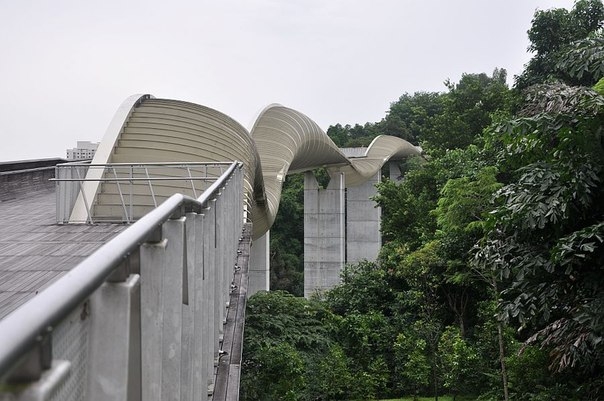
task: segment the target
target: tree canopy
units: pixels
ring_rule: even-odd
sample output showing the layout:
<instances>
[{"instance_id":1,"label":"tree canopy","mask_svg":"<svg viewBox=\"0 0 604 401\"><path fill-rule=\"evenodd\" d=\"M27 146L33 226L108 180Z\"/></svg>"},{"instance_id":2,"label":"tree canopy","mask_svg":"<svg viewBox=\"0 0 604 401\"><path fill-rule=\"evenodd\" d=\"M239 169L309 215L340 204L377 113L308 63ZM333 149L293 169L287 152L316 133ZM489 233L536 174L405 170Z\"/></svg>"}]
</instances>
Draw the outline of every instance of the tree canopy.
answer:
<instances>
[{"instance_id":1,"label":"tree canopy","mask_svg":"<svg viewBox=\"0 0 604 401\"><path fill-rule=\"evenodd\" d=\"M341 147L368 144L377 134L395 135L422 146L425 157L408 159L402 166L402 181L382 180L375 200L381 208L383 245L378 260L344 267L341 284L319 299L303 300L282 292L260 294L250 299L246 329L243 389L244 399L287 399L298 400L365 399L450 394L485 400L598 400L604 398L604 45L603 39L604 7L600 0L578 0L572 9L536 10L528 36L533 57L510 89L506 83L506 71L498 68L491 73L464 74L457 83L446 81L446 92L403 94L380 122L330 127L328 133ZM293 178L283 211L288 218L275 225L275 261L283 261L275 274L283 284L287 277L301 277L299 248L293 239L301 234L289 222L300 216L300 183ZM298 275L287 273L286 265L293 266Z\"/></svg>"},{"instance_id":2,"label":"tree canopy","mask_svg":"<svg viewBox=\"0 0 604 401\"><path fill-rule=\"evenodd\" d=\"M602 68L602 28L604 24L604 6L601 0L578 0L571 11L561 8L536 11L528 35L530 43L528 50L534 54L521 75L516 77L516 88L524 89L532 85L558 80L570 84L592 86L601 78Z\"/></svg>"}]
</instances>

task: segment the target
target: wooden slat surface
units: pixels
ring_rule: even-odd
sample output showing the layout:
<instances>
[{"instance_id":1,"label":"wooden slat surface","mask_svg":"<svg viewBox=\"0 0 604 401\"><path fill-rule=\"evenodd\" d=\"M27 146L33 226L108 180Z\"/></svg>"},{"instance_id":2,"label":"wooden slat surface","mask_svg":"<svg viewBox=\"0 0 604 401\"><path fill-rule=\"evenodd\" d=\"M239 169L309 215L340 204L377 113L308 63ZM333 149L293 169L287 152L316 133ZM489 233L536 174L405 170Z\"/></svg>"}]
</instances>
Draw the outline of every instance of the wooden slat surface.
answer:
<instances>
[{"instance_id":1,"label":"wooden slat surface","mask_svg":"<svg viewBox=\"0 0 604 401\"><path fill-rule=\"evenodd\" d=\"M127 227L114 224L96 225L57 225L55 219L56 208L54 191L39 191L18 198L0 202L0 320L59 278L110 239Z\"/></svg>"},{"instance_id":2,"label":"wooden slat surface","mask_svg":"<svg viewBox=\"0 0 604 401\"><path fill-rule=\"evenodd\" d=\"M216 379L212 401L237 401L239 397L239 389L243 342L248 276L248 269L252 229L251 224L246 224L242 239L239 244L239 253L236 264L241 268L233 275L233 284L237 286L230 295L230 301L224 329L224 338L221 349L227 353L220 360L217 368Z\"/></svg>"}]
</instances>

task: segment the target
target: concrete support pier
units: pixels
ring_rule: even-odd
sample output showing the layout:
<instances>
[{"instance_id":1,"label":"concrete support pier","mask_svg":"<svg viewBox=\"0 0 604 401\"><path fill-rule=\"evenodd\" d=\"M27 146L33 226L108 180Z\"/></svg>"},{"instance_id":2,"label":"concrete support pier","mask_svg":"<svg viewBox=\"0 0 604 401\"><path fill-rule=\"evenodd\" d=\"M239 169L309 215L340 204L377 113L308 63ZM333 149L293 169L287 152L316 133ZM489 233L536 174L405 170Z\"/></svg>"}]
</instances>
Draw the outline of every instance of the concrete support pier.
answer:
<instances>
[{"instance_id":1,"label":"concrete support pier","mask_svg":"<svg viewBox=\"0 0 604 401\"><path fill-rule=\"evenodd\" d=\"M357 263L363 260L376 261L381 245L380 223L381 215L381 210L371 198L377 194L377 189L375 185L380 182L380 174L379 171L376 175L361 185L347 188L346 203L346 263L351 264Z\"/></svg>"},{"instance_id":2,"label":"concrete support pier","mask_svg":"<svg viewBox=\"0 0 604 401\"><path fill-rule=\"evenodd\" d=\"M389 172L390 180L397 182L401 180L402 178L402 173L398 164L396 161L391 161L388 163L389 167Z\"/></svg>"},{"instance_id":3,"label":"concrete support pier","mask_svg":"<svg viewBox=\"0 0 604 401\"><path fill-rule=\"evenodd\" d=\"M345 181L343 172L332 175L327 188L320 189L313 172L305 172L304 199L304 296L308 298L314 293L323 291L331 288L340 283L340 274L344 265L345 249Z\"/></svg>"},{"instance_id":4,"label":"concrete support pier","mask_svg":"<svg viewBox=\"0 0 604 401\"><path fill-rule=\"evenodd\" d=\"M268 291L270 284L270 259L269 255L270 245L270 231L266 231L268 232L253 242L250 251L250 258L248 275L249 279L247 294L248 298L259 291Z\"/></svg>"}]
</instances>

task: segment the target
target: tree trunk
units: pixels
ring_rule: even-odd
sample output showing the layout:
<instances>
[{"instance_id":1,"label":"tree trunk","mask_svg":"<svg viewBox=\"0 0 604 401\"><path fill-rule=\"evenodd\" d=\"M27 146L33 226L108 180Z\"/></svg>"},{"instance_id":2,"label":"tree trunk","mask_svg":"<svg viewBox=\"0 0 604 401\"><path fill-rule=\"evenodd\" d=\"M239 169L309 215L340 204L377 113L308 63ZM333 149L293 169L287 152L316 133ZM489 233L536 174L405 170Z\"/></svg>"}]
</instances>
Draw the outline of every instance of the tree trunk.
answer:
<instances>
[{"instance_id":1,"label":"tree trunk","mask_svg":"<svg viewBox=\"0 0 604 401\"><path fill-rule=\"evenodd\" d=\"M466 335L465 314L469 297L465 289L464 288L460 294L452 293L448 291L444 291L449 307L454 314L458 323L460 330L460 334L463 339L466 339Z\"/></svg>"},{"instance_id":2,"label":"tree trunk","mask_svg":"<svg viewBox=\"0 0 604 401\"><path fill-rule=\"evenodd\" d=\"M434 390L434 397L435 401L438 401L438 381L437 376L436 365L433 370L433 374Z\"/></svg>"},{"instance_id":3,"label":"tree trunk","mask_svg":"<svg viewBox=\"0 0 604 401\"><path fill-rule=\"evenodd\" d=\"M499 356L501 368L501 372L503 388L504 396L504 401L509 401L508 383L508 379L506 366L505 359L505 351L503 333L503 325L498 317L497 319L498 340L499 346ZM495 290L496 297L498 295L498 291L497 284L495 277L493 277L493 282L492 284Z\"/></svg>"},{"instance_id":4,"label":"tree trunk","mask_svg":"<svg viewBox=\"0 0 604 401\"><path fill-rule=\"evenodd\" d=\"M501 370L503 386L504 396L504 400L507 401L509 400L508 387L508 380L505 359L505 355L503 335L503 326L501 322L498 322L498 330L499 350L499 354L501 366Z\"/></svg>"}]
</instances>

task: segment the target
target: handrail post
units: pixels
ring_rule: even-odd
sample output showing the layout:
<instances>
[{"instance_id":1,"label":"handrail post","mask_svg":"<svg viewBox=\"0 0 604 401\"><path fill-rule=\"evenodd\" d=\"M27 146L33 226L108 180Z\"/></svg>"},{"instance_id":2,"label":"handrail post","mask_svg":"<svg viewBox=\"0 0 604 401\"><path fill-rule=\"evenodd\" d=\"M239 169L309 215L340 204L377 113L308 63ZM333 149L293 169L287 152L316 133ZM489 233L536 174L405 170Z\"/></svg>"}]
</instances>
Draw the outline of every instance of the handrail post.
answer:
<instances>
[{"instance_id":1,"label":"handrail post","mask_svg":"<svg viewBox=\"0 0 604 401\"><path fill-rule=\"evenodd\" d=\"M133 172L134 166L130 164L129 173L129 179L130 177L129 186L129 208L128 223L132 222L134 218L133 211L133 182L132 180L133 176Z\"/></svg>"},{"instance_id":2,"label":"handrail post","mask_svg":"<svg viewBox=\"0 0 604 401\"><path fill-rule=\"evenodd\" d=\"M116 169L113 165L112 168L113 174L116 180L116 184L120 198L127 222L130 222L129 219L124 197L121 188L120 182L117 174Z\"/></svg>"},{"instance_id":3,"label":"handrail post","mask_svg":"<svg viewBox=\"0 0 604 401\"><path fill-rule=\"evenodd\" d=\"M141 401L140 387L141 367L140 334L140 274L129 275L128 280L121 282L106 282L94 293L90 300L90 311L91 319L89 345L89 358L87 394L86 399L92 401L100 401L108 399L124 401ZM107 324L106 316L111 316L111 324Z\"/></svg>"},{"instance_id":4,"label":"handrail post","mask_svg":"<svg viewBox=\"0 0 604 401\"><path fill-rule=\"evenodd\" d=\"M215 283L216 279L215 258L215 219L214 210L208 201L208 206L204 210L203 254L205 291L206 297L204 298L207 302L206 311L207 342L205 359L207 375L207 381L206 386L209 396L213 392L214 374L214 361L217 354L217 349L218 337L215 330L216 326L215 311L216 298Z\"/></svg>"},{"instance_id":5,"label":"handrail post","mask_svg":"<svg viewBox=\"0 0 604 401\"><path fill-rule=\"evenodd\" d=\"M196 199L197 197L197 195L195 187L193 178L191 172L190 167L187 165L186 167L187 169L189 180L191 184L193 195Z\"/></svg>"},{"instance_id":6,"label":"handrail post","mask_svg":"<svg viewBox=\"0 0 604 401\"><path fill-rule=\"evenodd\" d=\"M181 362L182 354L181 346L182 334L182 299L185 246L185 217L166 221L163 225L162 230L164 237L160 243L143 244L141 248L141 274L143 278L141 290L141 333L142 377L142 400L180 399Z\"/></svg>"},{"instance_id":7,"label":"handrail post","mask_svg":"<svg viewBox=\"0 0 604 401\"><path fill-rule=\"evenodd\" d=\"M151 183L151 179L149 175L148 168L149 167L145 166L145 171L148 182L149 187L152 198L153 199L154 207L157 207L157 203L156 198L153 187Z\"/></svg>"},{"instance_id":8,"label":"handrail post","mask_svg":"<svg viewBox=\"0 0 604 401\"><path fill-rule=\"evenodd\" d=\"M91 224L93 224L91 205L88 201L86 196L84 192L82 178L78 169L76 169L76 173L78 178L80 189L87 214L87 221Z\"/></svg>"}]
</instances>

